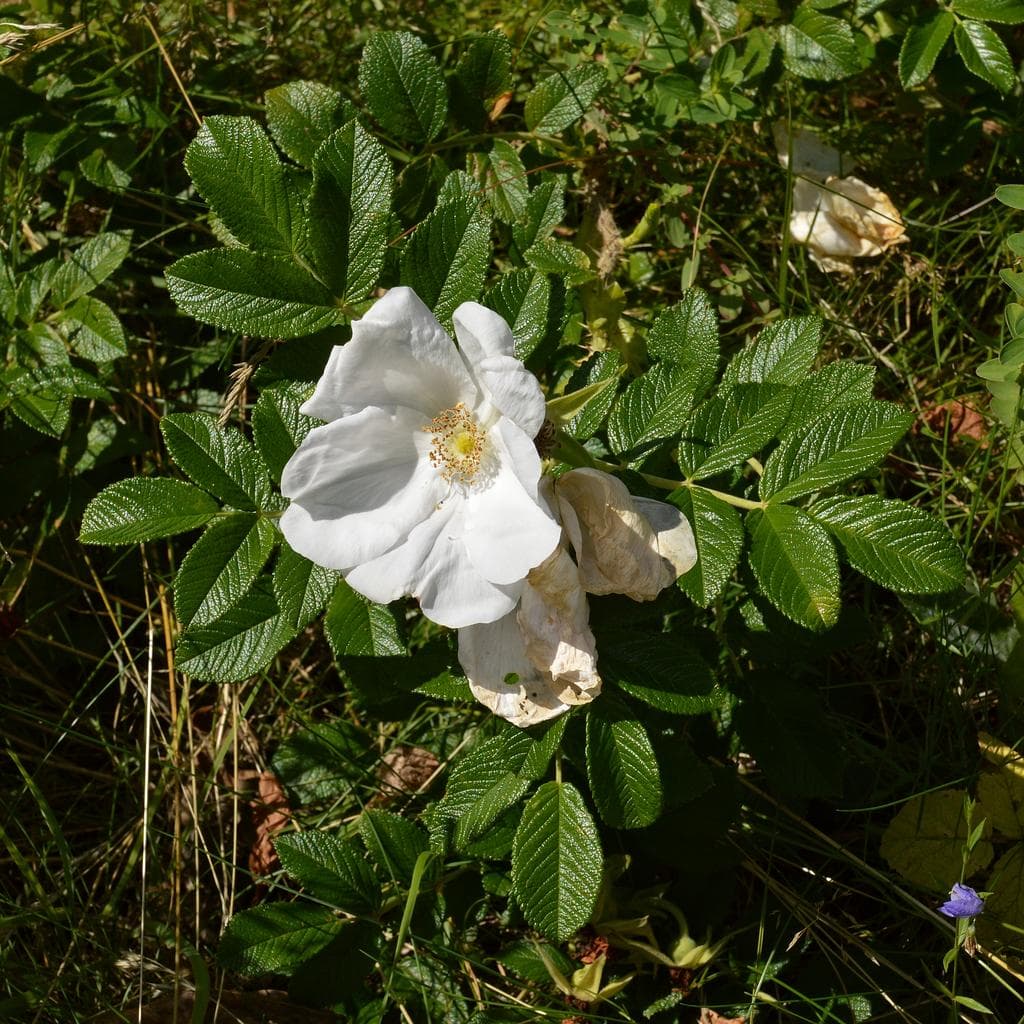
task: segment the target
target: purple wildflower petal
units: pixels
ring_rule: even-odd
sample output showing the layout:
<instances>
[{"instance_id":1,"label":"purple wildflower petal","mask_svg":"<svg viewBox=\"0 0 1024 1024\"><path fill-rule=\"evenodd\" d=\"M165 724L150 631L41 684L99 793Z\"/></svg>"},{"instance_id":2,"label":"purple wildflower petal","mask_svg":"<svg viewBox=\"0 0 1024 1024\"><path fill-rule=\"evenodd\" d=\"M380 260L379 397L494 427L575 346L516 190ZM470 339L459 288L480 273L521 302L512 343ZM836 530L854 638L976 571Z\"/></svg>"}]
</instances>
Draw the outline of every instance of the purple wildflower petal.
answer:
<instances>
[{"instance_id":1,"label":"purple wildflower petal","mask_svg":"<svg viewBox=\"0 0 1024 1024\"><path fill-rule=\"evenodd\" d=\"M985 902L972 887L959 883L955 883L950 892L950 899L939 908L940 912L952 918L972 918L977 916L984 910Z\"/></svg>"}]
</instances>

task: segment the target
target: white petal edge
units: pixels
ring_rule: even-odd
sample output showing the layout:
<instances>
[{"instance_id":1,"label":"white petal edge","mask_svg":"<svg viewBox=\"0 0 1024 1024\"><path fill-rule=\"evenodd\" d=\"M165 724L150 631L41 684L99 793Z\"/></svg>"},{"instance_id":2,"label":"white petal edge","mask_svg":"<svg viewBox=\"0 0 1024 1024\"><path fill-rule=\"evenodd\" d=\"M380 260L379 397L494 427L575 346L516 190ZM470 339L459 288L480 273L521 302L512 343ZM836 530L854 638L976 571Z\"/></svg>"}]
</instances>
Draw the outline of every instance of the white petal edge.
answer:
<instances>
[{"instance_id":1,"label":"white petal edge","mask_svg":"<svg viewBox=\"0 0 1024 1024\"><path fill-rule=\"evenodd\" d=\"M408 536L410 531L428 515L447 489L426 456L430 437L419 428L420 415L411 409L383 410L372 407L312 430L286 465L282 477L282 494L292 500L279 522L283 533L294 550L318 564L343 571L364 561L377 558Z\"/></svg>"},{"instance_id":2,"label":"white petal edge","mask_svg":"<svg viewBox=\"0 0 1024 1024\"><path fill-rule=\"evenodd\" d=\"M407 539L376 559L360 564L347 574L346 579L350 586L371 600L383 604L409 593L418 599L425 616L438 624L454 628L495 621L514 609L522 589L522 581L505 586L494 584L483 577L470 558L463 541L464 515L461 497L453 495L426 520L414 528Z\"/></svg>"},{"instance_id":3,"label":"white petal edge","mask_svg":"<svg viewBox=\"0 0 1024 1024\"><path fill-rule=\"evenodd\" d=\"M514 612L493 623L474 625L458 630L458 656L475 698L495 714L521 728L532 726L559 716L569 709L569 705L558 699L550 684L529 661Z\"/></svg>"},{"instance_id":4,"label":"white petal edge","mask_svg":"<svg viewBox=\"0 0 1024 1024\"><path fill-rule=\"evenodd\" d=\"M472 408L480 402L479 392L454 344L430 310L410 288L400 287L391 289L371 307L364 317L352 323L352 338L346 345L335 347L311 397L300 407L303 413L328 421L353 413L368 405L409 407L421 411L427 422L440 412L462 401Z\"/></svg>"}]
</instances>

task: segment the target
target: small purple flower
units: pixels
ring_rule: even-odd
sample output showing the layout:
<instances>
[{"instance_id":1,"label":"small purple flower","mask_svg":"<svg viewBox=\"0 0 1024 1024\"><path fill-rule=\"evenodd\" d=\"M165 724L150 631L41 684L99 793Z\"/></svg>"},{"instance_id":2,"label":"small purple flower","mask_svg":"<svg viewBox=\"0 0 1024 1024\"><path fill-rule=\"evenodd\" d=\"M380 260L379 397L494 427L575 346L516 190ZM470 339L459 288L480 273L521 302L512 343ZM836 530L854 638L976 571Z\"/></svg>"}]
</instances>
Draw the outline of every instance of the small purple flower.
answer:
<instances>
[{"instance_id":1,"label":"small purple flower","mask_svg":"<svg viewBox=\"0 0 1024 1024\"><path fill-rule=\"evenodd\" d=\"M973 888L956 882L950 892L950 899L939 908L940 912L952 918L974 918L984 910L985 902Z\"/></svg>"}]
</instances>

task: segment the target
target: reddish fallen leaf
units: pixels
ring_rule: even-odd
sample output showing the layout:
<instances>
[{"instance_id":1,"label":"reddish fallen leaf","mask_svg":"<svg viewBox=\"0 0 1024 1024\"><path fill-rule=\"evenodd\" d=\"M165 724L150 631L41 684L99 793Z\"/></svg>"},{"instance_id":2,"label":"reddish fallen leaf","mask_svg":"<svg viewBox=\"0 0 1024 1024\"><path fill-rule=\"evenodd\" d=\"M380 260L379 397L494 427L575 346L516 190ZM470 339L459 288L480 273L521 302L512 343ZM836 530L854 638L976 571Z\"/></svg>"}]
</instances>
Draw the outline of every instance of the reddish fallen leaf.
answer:
<instances>
[{"instance_id":1,"label":"reddish fallen leaf","mask_svg":"<svg viewBox=\"0 0 1024 1024\"><path fill-rule=\"evenodd\" d=\"M609 952L609 942L604 936L595 934L579 945L576 951L576 958L584 964L591 964L602 956L607 956Z\"/></svg>"},{"instance_id":2,"label":"reddish fallen leaf","mask_svg":"<svg viewBox=\"0 0 1024 1024\"><path fill-rule=\"evenodd\" d=\"M263 771L258 778L258 797L251 802L256 833L249 856L250 871L257 876L266 875L277 865L278 860L272 839L287 826L292 813L284 790L280 782L271 771Z\"/></svg>"},{"instance_id":3,"label":"reddish fallen leaf","mask_svg":"<svg viewBox=\"0 0 1024 1024\"><path fill-rule=\"evenodd\" d=\"M439 766L439 761L435 755L426 749L404 744L395 747L383 757L377 771L380 790L372 802L379 803L386 802L400 795L415 793L433 776Z\"/></svg>"},{"instance_id":4,"label":"reddish fallen leaf","mask_svg":"<svg viewBox=\"0 0 1024 1024\"><path fill-rule=\"evenodd\" d=\"M926 406L920 419L938 434L945 434L947 430L951 438L956 441L966 437L975 441L983 447L988 447L988 429L984 416L970 404L957 399L952 399L944 403Z\"/></svg>"},{"instance_id":5,"label":"reddish fallen leaf","mask_svg":"<svg viewBox=\"0 0 1024 1024\"><path fill-rule=\"evenodd\" d=\"M727 1018L719 1014L715 1011L705 1007L701 1011L698 1024L745 1024L747 1018L741 1017L731 1018Z\"/></svg>"}]
</instances>

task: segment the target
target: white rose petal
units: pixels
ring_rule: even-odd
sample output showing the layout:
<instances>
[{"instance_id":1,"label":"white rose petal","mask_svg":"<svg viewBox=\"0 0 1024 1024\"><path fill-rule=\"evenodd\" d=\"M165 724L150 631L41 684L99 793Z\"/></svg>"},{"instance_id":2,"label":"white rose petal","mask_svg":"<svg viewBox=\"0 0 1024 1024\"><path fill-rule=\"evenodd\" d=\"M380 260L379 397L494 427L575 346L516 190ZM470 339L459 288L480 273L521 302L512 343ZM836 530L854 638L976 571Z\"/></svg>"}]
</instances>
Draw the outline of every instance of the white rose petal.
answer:
<instances>
[{"instance_id":1,"label":"white rose petal","mask_svg":"<svg viewBox=\"0 0 1024 1024\"><path fill-rule=\"evenodd\" d=\"M903 222L898 211L885 193L854 177L828 179L822 186L802 179L794 182L790 234L795 242L807 245L813 257L824 270L853 273L852 259L856 257L874 257L906 239Z\"/></svg>"},{"instance_id":2,"label":"white rose petal","mask_svg":"<svg viewBox=\"0 0 1024 1024\"><path fill-rule=\"evenodd\" d=\"M682 573L675 570L674 562L660 550L656 531L647 517L638 509L634 498L620 480L599 470L585 468L571 470L557 479L555 489L559 512L565 529L576 552L582 586L588 592L594 594L623 594L639 601L652 600ZM674 525L679 529L689 529L689 524L682 517ZM672 543L666 538L666 547Z\"/></svg>"},{"instance_id":3,"label":"white rose petal","mask_svg":"<svg viewBox=\"0 0 1024 1024\"><path fill-rule=\"evenodd\" d=\"M559 542L560 528L537 495L541 464L532 440L544 417L544 396L537 381L514 356L511 330L498 315L475 303L464 303L453 314L461 352L417 295L408 288L394 288L352 325L352 340L332 351L326 369L302 412L327 422L311 431L283 470L282 493L292 501L281 520L282 533L296 551L318 564L342 571L352 587L372 600L387 601L407 594L419 597L424 613L440 624L455 627L501 619L515 608L528 572L546 559Z\"/></svg>"},{"instance_id":4,"label":"white rose petal","mask_svg":"<svg viewBox=\"0 0 1024 1024\"><path fill-rule=\"evenodd\" d=\"M496 621L459 629L459 657L474 696L492 711L521 728L536 724L590 701L600 693L596 646L590 627L586 593L625 593L637 600L649 600L696 563L697 553L691 525L673 505L632 496L622 483L605 472L581 468L541 483L541 497L556 506L565 530L563 543L539 566L531 570L523 588L518 611ZM576 561L569 555L568 543L575 549Z\"/></svg>"},{"instance_id":5,"label":"white rose petal","mask_svg":"<svg viewBox=\"0 0 1024 1024\"><path fill-rule=\"evenodd\" d=\"M470 626L459 630L459 657L474 696L494 713L522 728L559 716L573 706L587 703L600 693L601 681L596 669L597 657L593 635L589 628L586 595L579 583L578 571L567 551L561 546L543 564L530 572L523 590L520 608L497 622Z\"/></svg>"}]
</instances>

